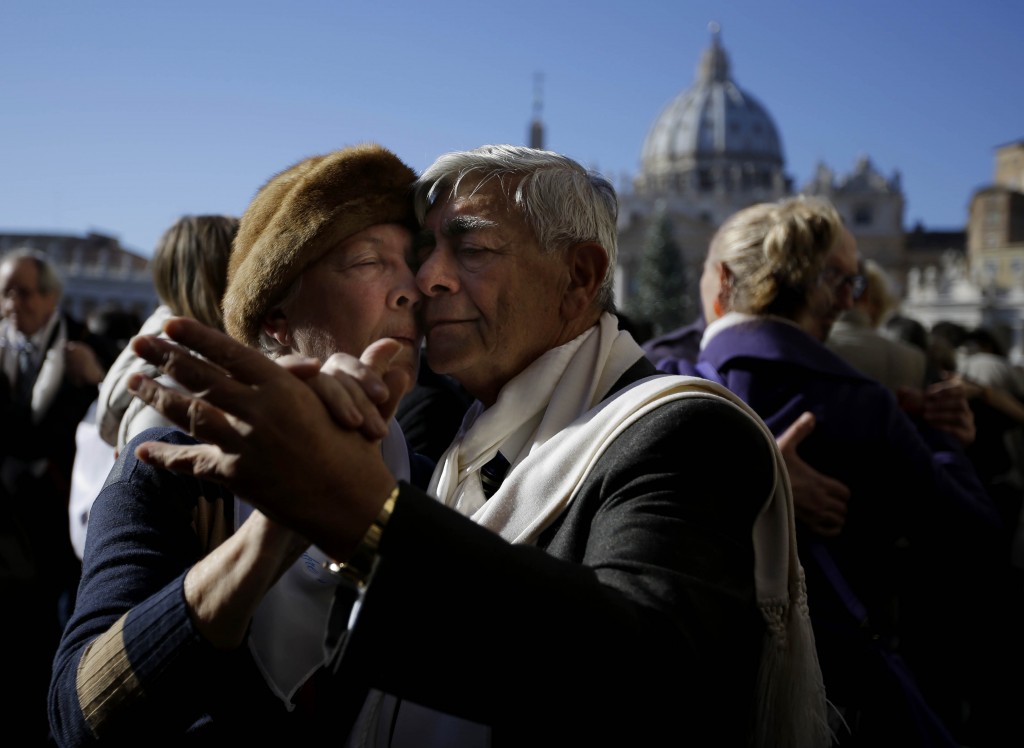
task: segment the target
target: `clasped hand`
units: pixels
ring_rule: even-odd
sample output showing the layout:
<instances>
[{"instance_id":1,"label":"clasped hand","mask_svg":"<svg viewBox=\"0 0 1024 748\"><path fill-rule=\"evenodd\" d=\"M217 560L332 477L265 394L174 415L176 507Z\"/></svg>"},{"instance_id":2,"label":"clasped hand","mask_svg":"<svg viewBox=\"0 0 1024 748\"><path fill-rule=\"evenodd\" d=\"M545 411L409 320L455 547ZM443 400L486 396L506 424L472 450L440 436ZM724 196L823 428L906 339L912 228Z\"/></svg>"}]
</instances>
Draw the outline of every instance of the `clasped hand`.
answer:
<instances>
[{"instance_id":1,"label":"clasped hand","mask_svg":"<svg viewBox=\"0 0 1024 748\"><path fill-rule=\"evenodd\" d=\"M950 375L940 381L933 383L923 390L901 387L897 392L898 401L902 409L910 415L919 418L933 428L951 434L963 447L968 447L976 440L976 427L974 415L969 403L966 383L957 375Z\"/></svg>"},{"instance_id":2,"label":"clasped hand","mask_svg":"<svg viewBox=\"0 0 1024 748\"><path fill-rule=\"evenodd\" d=\"M146 441L135 450L141 460L167 469L221 483L274 519L302 534L335 558L347 559L377 514L396 481L382 460L379 442L398 403L411 384L407 373L389 366L401 347L397 340L382 339L369 346L359 358L336 353L322 368L317 360L291 355L275 361L219 332L188 318L172 318L163 327L169 341L155 336L139 336L132 340L133 350L194 394L188 394L168 388L141 374L131 376L128 389L203 444L185 446Z\"/></svg>"}]
</instances>

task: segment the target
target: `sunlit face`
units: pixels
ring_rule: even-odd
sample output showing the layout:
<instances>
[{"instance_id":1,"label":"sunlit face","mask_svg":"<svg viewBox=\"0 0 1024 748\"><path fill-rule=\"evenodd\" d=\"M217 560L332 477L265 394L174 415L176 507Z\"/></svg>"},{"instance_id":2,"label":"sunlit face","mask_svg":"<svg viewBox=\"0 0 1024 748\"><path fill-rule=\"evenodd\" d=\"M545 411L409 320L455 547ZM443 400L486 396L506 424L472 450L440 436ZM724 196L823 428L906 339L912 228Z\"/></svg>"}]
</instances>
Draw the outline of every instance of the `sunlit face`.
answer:
<instances>
[{"instance_id":1,"label":"sunlit face","mask_svg":"<svg viewBox=\"0 0 1024 748\"><path fill-rule=\"evenodd\" d=\"M396 338L405 345L395 364L406 367L415 378L422 336L415 317L421 299L409 261L411 256L412 234L408 229L396 224L378 224L354 234L304 271L297 296L287 304L284 310L293 348L303 354L325 360L336 351L358 356L371 343L385 337Z\"/></svg>"},{"instance_id":2,"label":"sunlit face","mask_svg":"<svg viewBox=\"0 0 1024 748\"><path fill-rule=\"evenodd\" d=\"M18 258L5 261L0 265L0 293L2 293L2 316L13 321L18 330L27 337L33 335L43 327L57 309L58 297L57 292L43 293L39 292L39 276L37 264L29 258Z\"/></svg>"},{"instance_id":3,"label":"sunlit face","mask_svg":"<svg viewBox=\"0 0 1024 748\"><path fill-rule=\"evenodd\" d=\"M533 231L519 214L510 209L500 182L493 180L473 194L474 185L463 183L460 189L466 196L438 202L427 214L418 246L417 282L423 295L427 358L433 370L454 376L468 391L487 405L493 404L501 387L547 350L570 340L577 333L569 333L560 306L571 274L562 254L542 252Z\"/></svg>"},{"instance_id":4,"label":"sunlit face","mask_svg":"<svg viewBox=\"0 0 1024 748\"><path fill-rule=\"evenodd\" d=\"M836 320L842 312L852 308L854 304L854 295L852 279L858 274L858 258L856 241L851 232L843 226L839 241L834 245L826 258L820 284L811 292L807 313L798 321L806 331L820 341L825 342Z\"/></svg>"}]
</instances>

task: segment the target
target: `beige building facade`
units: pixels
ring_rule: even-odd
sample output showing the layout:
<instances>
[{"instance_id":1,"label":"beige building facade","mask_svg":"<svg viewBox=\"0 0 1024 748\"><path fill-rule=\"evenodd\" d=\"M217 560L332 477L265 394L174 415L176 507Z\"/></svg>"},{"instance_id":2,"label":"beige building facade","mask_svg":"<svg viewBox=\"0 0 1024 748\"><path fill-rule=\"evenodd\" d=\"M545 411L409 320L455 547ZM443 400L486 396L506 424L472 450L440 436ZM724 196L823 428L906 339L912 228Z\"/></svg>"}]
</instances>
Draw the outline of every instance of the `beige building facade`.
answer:
<instances>
[{"instance_id":1,"label":"beige building facade","mask_svg":"<svg viewBox=\"0 0 1024 748\"><path fill-rule=\"evenodd\" d=\"M1024 286L1024 140L997 147L995 158L994 183L975 192L970 201L967 235L967 253L971 272L979 284L1005 289Z\"/></svg>"},{"instance_id":2,"label":"beige building facade","mask_svg":"<svg viewBox=\"0 0 1024 748\"><path fill-rule=\"evenodd\" d=\"M1011 361L1024 365L1024 139L997 147L994 160L994 183L976 190L970 200L967 224L965 253L944 252L937 264L917 264L911 272L903 302L903 311L929 326L940 320L950 320L969 327L984 326L996 333L1009 347Z\"/></svg>"}]
</instances>

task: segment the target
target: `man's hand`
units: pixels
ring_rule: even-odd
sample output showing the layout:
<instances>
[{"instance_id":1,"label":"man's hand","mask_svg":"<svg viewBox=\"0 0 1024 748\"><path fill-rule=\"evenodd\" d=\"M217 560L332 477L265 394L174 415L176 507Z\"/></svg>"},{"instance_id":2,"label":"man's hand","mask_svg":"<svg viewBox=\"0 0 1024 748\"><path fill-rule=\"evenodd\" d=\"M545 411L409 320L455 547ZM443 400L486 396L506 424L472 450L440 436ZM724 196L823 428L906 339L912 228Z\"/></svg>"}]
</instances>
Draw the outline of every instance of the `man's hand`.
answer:
<instances>
[{"instance_id":1,"label":"man's hand","mask_svg":"<svg viewBox=\"0 0 1024 748\"><path fill-rule=\"evenodd\" d=\"M67 375L75 387L88 386L97 386L105 376L105 371L91 346L85 343L69 341L65 347L65 359Z\"/></svg>"},{"instance_id":2,"label":"man's hand","mask_svg":"<svg viewBox=\"0 0 1024 748\"><path fill-rule=\"evenodd\" d=\"M776 439L786 464L793 491L796 517L818 535L829 537L839 535L845 523L850 490L846 485L817 471L801 459L797 452L797 447L814 430L815 420L813 413L805 412L782 434Z\"/></svg>"},{"instance_id":3,"label":"man's hand","mask_svg":"<svg viewBox=\"0 0 1024 748\"><path fill-rule=\"evenodd\" d=\"M924 422L938 430L944 431L952 435L965 447L970 446L976 438L976 429L974 415L968 402L967 389L961 379L957 375L928 386L924 393L921 416Z\"/></svg>"},{"instance_id":4,"label":"man's hand","mask_svg":"<svg viewBox=\"0 0 1024 748\"><path fill-rule=\"evenodd\" d=\"M895 393L899 407L908 415L913 418L921 418L923 413L925 394L923 389L904 386L899 386Z\"/></svg>"},{"instance_id":5,"label":"man's hand","mask_svg":"<svg viewBox=\"0 0 1024 748\"><path fill-rule=\"evenodd\" d=\"M265 356L190 318L173 318L164 325L170 341L153 336L137 336L132 343L134 351L196 395L178 392L137 373L129 379L130 391L205 444L182 446L147 441L135 451L141 460L174 471L220 482L274 519L300 533L336 559L346 560L378 513L397 480L383 463L378 440L339 425L311 386ZM385 382L389 379L387 346L382 344L383 353L369 356L369 364Z\"/></svg>"}]
</instances>

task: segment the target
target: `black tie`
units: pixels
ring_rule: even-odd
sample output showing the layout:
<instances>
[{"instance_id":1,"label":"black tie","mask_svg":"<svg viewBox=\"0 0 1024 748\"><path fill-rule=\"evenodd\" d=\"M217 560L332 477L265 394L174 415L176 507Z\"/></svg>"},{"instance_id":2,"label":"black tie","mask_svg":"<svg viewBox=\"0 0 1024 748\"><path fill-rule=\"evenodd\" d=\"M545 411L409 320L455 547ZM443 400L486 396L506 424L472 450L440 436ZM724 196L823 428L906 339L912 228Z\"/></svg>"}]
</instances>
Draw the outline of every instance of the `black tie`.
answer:
<instances>
[{"instance_id":1,"label":"black tie","mask_svg":"<svg viewBox=\"0 0 1024 748\"><path fill-rule=\"evenodd\" d=\"M19 369L15 396L17 403L30 403L36 374L33 357L34 346L26 342L19 347L18 356Z\"/></svg>"},{"instance_id":2,"label":"black tie","mask_svg":"<svg viewBox=\"0 0 1024 748\"><path fill-rule=\"evenodd\" d=\"M494 457L481 468L480 474L482 486L485 498L489 499L497 491L509 470L510 463L499 451Z\"/></svg>"}]
</instances>

